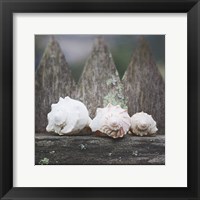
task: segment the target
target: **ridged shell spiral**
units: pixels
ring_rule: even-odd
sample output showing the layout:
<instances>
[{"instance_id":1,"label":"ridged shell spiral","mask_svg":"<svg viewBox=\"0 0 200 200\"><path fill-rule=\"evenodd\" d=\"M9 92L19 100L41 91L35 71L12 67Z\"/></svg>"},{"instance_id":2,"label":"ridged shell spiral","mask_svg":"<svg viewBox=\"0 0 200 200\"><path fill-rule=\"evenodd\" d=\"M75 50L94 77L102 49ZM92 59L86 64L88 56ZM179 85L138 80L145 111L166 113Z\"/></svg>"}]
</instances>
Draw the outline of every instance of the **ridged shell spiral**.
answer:
<instances>
[{"instance_id":1,"label":"ridged shell spiral","mask_svg":"<svg viewBox=\"0 0 200 200\"><path fill-rule=\"evenodd\" d=\"M136 135L142 136L153 135L157 132L156 122L154 120L151 115L148 114L143 112L141 112L134 114L131 118L131 132Z\"/></svg>"},{"instance_id":2,"label":"ridged shell spiral","mask_svg":"<svg viewBox=\"0 0 200 200\"><path fill-rule=\"evenodd\" d=\"M89 125L93 132L99 131L113 138L117 138L122 137L127 133L129 129L131 124L130 117L127 112L127 110L123 109L118 105L116 106L111 105L113 104L109 104L104 108L97 108L96 114L95 118L91 121L90 125Z\"/></svg>"},{"instance_id":3,"label":"ridged shell spiral","mask_svg":"<svg viewBox=\"0 0 200 200\"><path fill-rule=\"evenodd\" d=\"M89 117L88 111L85 105L81 102L77 100L72 99L68 96L64 98L60 97L58 103L54 104L51 105L51 112L47 114L48 124L46 130L49 132L54 132L60 134L58 135L62 135L70 133L76 133L83 129L84 127L88 126L91 120Z\"/></svg>"}]
</instances>

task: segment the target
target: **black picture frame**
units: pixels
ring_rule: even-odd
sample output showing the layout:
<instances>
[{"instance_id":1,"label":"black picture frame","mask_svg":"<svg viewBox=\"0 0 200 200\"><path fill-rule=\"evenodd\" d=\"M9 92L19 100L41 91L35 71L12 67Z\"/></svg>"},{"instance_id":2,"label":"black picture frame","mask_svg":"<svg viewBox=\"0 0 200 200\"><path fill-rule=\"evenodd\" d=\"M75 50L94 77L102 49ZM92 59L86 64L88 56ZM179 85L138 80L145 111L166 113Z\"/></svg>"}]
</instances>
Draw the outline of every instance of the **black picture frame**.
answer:
<instances>
[{"instance_id":1,"label":"black picture frame","mask_svg":"<svg viewBox=\"0 0 200 200\"><path fill-rule=\"evenodd\" d=\"M199 53L200 47L200 2L197 0L157 0L100 0L93 1L91 0L40 0L0 0L0 91L0 180L0 197L3 199L86 199L90 198L95 199L123 199L127 198L136 199L192 199L196 200L200 198L200 130L198 122L200 110L199 95L200 97L200 82L198 78L200 78L200 57ZM13 13L30 13L82 12L89 12L94 13L99 12L142 13L187 13L187 21L188 25L187 32L188 36L187 40L188 50L188 64L187 68L188 72L187 78L188 78L187 116L188 126L188 184L188 188L96 188L17 188L13 187Z\"/></svg>"}]
</instances>

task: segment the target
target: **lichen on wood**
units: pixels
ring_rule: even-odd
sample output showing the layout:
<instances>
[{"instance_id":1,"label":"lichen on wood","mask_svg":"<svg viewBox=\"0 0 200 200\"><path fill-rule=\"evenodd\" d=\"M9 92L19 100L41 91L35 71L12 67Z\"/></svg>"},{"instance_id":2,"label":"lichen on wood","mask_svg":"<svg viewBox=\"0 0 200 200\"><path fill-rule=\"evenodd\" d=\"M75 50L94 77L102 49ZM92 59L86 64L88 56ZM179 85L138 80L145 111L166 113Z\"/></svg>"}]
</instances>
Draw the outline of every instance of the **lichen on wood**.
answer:
<instances>
[{"instance_id":1,"label":"lichen on wood","mask_svg":"<svg viewBox=\"0 0 200 200\"><path fill-rule=\"evenodd\" d=\"M126 71L122 80L124 85L125 90L125 94L128 99L128 110L130 117L137 112L143 111L151 114L154 119L157 123L158 131L159 134L165 134L165 86L164 81L158 69L151 53L150 47L145 39L141 37L138 45L134 52L130 63Z\"/></svg>"},{"instance_id":2,"label":"lichen on wood","mask_svg":"<svg viewBox=\"0 0 200 200\"><path fill-rule=\"evenodd\" d=\"M123 84L121 83L119 75L114 63L111 52L110 52L108 47L102 37L97 37L94 43L92 51L84 67L84 69L79 81L77 88L77 98L83 102L87 107L92 118L95 116L96 109L99 107L105 107L109 103L121 105L122 107L126 107L126 104L123 91Z\"/></svg>"},{"instance_id":3,"label":"lichen on wood","mask_svg":"<svg viewBox=\"0 0 200 200\"><path fill-rule=\"evenodd\" d=\"M93 135L87 136L60 136L44 133L46 134L36 134L35 141L35 165L41 164L41 160L45 158L49 158L49 165L66 165L70 164L75 165L117 165L165 165L165 136L161 135L154 137L138 137L127 135L123 138L113 140L112 138L102 137L98 137Z\"/></svg>"}]
</instances>

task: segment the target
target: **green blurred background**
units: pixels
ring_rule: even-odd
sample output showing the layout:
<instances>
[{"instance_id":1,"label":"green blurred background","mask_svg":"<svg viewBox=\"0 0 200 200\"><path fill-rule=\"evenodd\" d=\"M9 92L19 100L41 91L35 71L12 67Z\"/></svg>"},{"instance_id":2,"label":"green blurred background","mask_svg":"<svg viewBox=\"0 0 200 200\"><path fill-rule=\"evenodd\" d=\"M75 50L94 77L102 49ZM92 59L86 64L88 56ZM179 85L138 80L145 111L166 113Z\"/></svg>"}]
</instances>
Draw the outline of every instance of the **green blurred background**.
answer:
<instances>
[{"instance_id":1,"label":"green blurred background","mask_svg":"<svg viewBox=\"0 0 200 200\"><path fill-rule=\"evenodd\" d=\"M81 74L86 61L91 51L94 40L98 35L54 35L55 39L59 42L61 48L65 56L66 60L70 67L74 78L78 82L79 78ZM120 78L122 78L124 73L128 66L130 62L133 52L137 45L138 40L141 35L102 35L108 46L113 56L114 61L117 69L120 75ZM149 42L150 47L157 66L164 80L165 78L165 35L143 35L145 39ZM37 69L41 59L44 51L50 39L51 35L35 35L35 69Z\"/></svg>"}]
</instances>

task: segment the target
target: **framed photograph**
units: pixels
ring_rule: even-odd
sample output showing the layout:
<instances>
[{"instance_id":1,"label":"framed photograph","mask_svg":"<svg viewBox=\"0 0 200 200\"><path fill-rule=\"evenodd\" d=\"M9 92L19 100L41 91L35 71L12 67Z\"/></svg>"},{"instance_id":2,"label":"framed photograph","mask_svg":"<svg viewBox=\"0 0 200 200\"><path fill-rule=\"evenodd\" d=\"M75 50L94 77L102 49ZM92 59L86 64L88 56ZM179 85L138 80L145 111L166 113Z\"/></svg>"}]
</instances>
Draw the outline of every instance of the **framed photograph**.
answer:
<instances>
[{"instance_id":1,"label":"framed photograph","mask_svg":"<svg viewBox=\"0 0 200 200\"><path fill-rule=\"evenodd\" d=\"M199 1L125 1L91 1L46 0L42 1L30 0L26 2L18 0L12 1L0 0L1 25L0 50L1 97L0 172L0 195L2 199L62 199L82 198L103 199L123 199L127 198L140 199L200 199L199 172L199 128L198 123L199 99L199 22L199 13L200 5Z\"/></svg>"}]
</instances>

